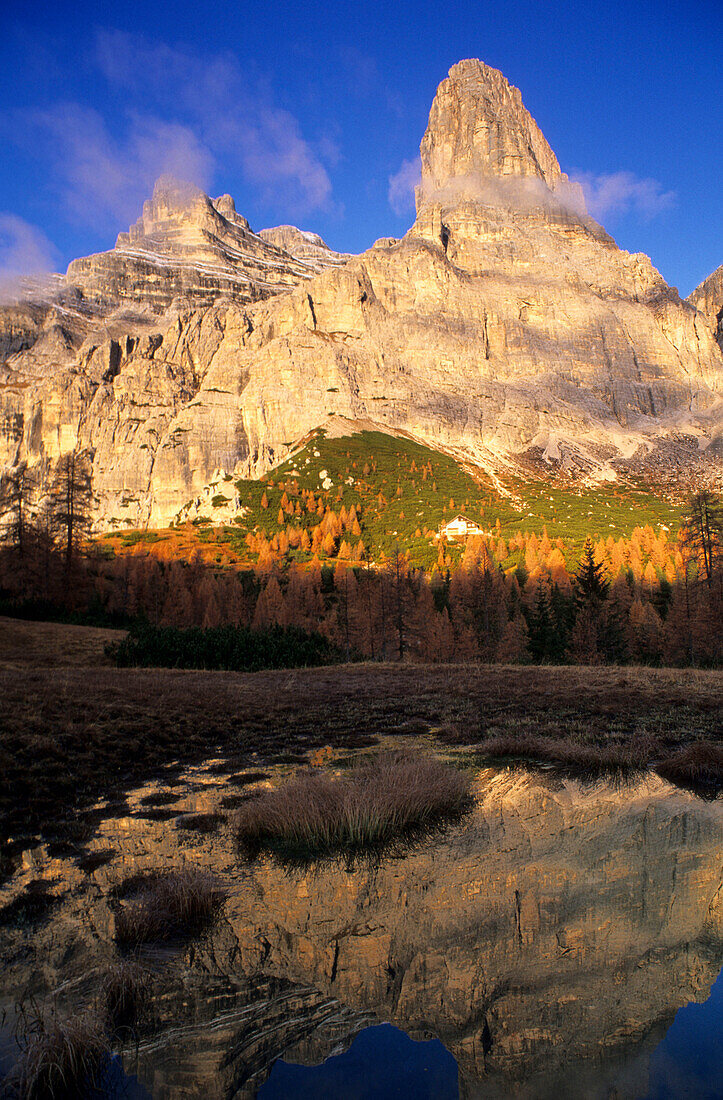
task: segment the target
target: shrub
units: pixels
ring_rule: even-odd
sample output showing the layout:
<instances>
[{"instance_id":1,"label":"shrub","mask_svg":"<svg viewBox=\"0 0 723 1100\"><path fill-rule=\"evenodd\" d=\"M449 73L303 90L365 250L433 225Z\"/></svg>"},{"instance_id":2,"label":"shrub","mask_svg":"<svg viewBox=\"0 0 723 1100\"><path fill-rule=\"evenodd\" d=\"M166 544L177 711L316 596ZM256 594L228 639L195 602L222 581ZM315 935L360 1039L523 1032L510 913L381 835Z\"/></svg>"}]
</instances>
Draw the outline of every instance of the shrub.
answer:
<instances>
[{"instance_id":1,"label":"shrub","mask_svg":"<svg viewBox=\"0 0 723 1100\"><path fill-rule=\"evenodd\" d=\"M303 858L383 846L397 838L432 828L460 815L470 804L469 779L461 772L436 760L393 755L354 769L342 779L320 774L302 774L276 790L266 792L246 802L236 815L235 823L240 843L252 851L267 848L283 856Z\"/></svg>"},{"instance_id":2,"label":"shrub","mask_svg":"<svg viewBox=\"0 0 723 1100\"><path fill-rule=\"evenodd\" d=\"M194 869L137 876L116 890L116 896L130 898L129 903L120 908L116 915L115 928L116 940L121 947L132 947L147 943L199 934L213 923L223 903L225 893L219 881L213 875Z\"/></svg>"},{"instance_id":3,"label":"shrub","mask_svg":"<svg viewBox=\"0 0 723 1100\"><path fill-rule=\"evenodd\" d=\"M193 627L184 629L144 624L134 626L124 640L106 646L106 653L121 667L133 666L254 671L265 669L316 666L338 663L346 659L344 652L320 634L308 632L300 628L274 626L260 630L228 625L210 628Z\"/></svg>"},{"instance_id":4,"label":"shrub","mask_svg":"<svg viewBox=\"0 0 723 1100\"><path fill-rule=\"evenodd\" d=\"M55 1015L43 1016L38 1014L26 1026L20 1039L21 1053L19 1060L4 1082L5 1093L20 1100L75 1100L85 1096L99 1095L106 1072L109 1055L108 1043L101 1024L86 1015L59 1021Z\"/></svg>"}]
</instances>

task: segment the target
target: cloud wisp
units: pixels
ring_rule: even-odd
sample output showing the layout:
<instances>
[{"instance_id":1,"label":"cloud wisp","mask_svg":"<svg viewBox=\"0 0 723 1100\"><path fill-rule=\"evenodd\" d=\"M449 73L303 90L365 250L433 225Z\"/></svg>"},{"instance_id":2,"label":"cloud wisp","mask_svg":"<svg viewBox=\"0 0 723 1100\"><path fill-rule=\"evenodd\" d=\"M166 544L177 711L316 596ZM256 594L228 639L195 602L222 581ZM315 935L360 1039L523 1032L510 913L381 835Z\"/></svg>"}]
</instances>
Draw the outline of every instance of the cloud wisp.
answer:
<instances>
[{"instance_id":1,"label":"cloud wisp","mask_svg":"<svg viewBox=\"0 0 723 1100\"><path fill-rule=\"evenodd\" d=\"M339 154L322 138L317 145L307 140L295 115L275 105L270 88L261 80L247 78L234 54L204 55L187 48L176 48L119 31L97 32L93 62L124 109L113 119L85 103L68 101L16 115L8 131L29 150L41 150L67 212L73 220L105 229L120 229L136 219L157 178L165 174L190 181L207 191L212 187L223 164L224 176L237 171L256 192L260 204L296 217L316 210L335 211L327 165Z\"/></svg>"},{"instance_id":2,"label":"cloud wisp","mask_svg":"<svg viewBox=\"0 0 723 1100\"><path fill-rule=\"evenodd\" d=\"M570 174L570 178L582 187L588 211L598 220L633 213L647 221L661 214L675 204L677 197L675 191L666 191L660 182L652 178L641 178L628 170L609 174L598 174L577 171Z\"/></svg>"},{"instance_id":3,"label":"cloud wisp","mask_svg":"<svg viewBox=\"0 0 723 1100\"><path fill-rule=\"evenodd\" d=\"M542 181L535 178L483 176L452 177L445 187L425 196L429 200L453 202L462 199L472 199L489 205L522 209L553 204L567 207L579 216L589 213L598 220L631 213L647 221L663 213L675 204L677 196L673 190L666 191L660 182L651 178L641 178L629 171L604 174L577 171L570 173L569 179L553 192ZM422 184L420 160L416 158L403 161L398 171L389 177L388 200L393 211L400 217L415 209L415 189Z\"/></svg>"},{"instance_id":4,"label":"cloud wisp","mask_svg":"<svg viewBox=\"0 0 723 1100\"><path fill-rule=\"evenodd\" d=\"M12 213L0 212L0 302L6 302L15 298L20 288L20 280L25 277L41 279L52 271L58 259L58 254L56 248L39 228Z\"/></svg>"},{"instance_id":5,"label":"cloud wisp","mask_svg":"<svg viewBox=\"0 0 723 1100\"><path fill-rule=\"evenodd\" d=\"M421 163L418 157L411 160L404 160L397 172L389 176L388 198L389 204L394 212L400 217L415 209L415 188L421 185Z\"/></svg>"},{"instance_id":6,"label":"cloud wisp","mask_svg":"<svg viewBox=\"0 0 723 1100\"><path fill-rule=\"evenodd\" d=\"M48 110L29 113L26 117L26 134L30 140L35 140L50 156L58 187L67 211L79 223L120 228L138 216L143 199L150 195L156 177L165 174L191 179L203 188L210 183L213 175L213 156L188 127L144 115L130 114L123 136L113 136L99 111L71 102L57 104Z\"/></svg>"},{"instance_id":7,"label":"cloud wisp","mask_svg":"<svg viewBox=\"0 0 723 1100\"><path fill-rule=\"evenodd\" d=\"M338 151L323 137L315 144L304 138L298 118L275 104L271 90L263 80L248 78L232 53L205 56L188 49L153 43L124 32L102 31L96 36L96 62L110 84L122 90L137 107L150 101L161 118L171 117L189 127L213 159L238 168L249 183L258 188L262 203L298 213L333 208L332 187L326 165L338 158ZM175 174L194 178L188 171Z\"/></svg>"}]
</instances>

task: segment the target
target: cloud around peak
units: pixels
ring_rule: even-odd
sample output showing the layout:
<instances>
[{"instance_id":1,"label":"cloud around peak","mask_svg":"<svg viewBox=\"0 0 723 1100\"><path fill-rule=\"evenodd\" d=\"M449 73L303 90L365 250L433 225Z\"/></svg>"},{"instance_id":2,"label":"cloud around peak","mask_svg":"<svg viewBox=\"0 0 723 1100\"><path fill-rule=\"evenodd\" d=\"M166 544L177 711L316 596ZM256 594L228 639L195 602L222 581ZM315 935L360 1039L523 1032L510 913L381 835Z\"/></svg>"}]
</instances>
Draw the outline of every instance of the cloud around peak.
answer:
<instances>
[{"instance_id":1,"label":"cloud around peak","mask_svg":"<svg viewBox=\"0 0 723 1100\"><path fill-rule=\"evenodd\" d=\"M677 197L673 190L666 191L660 182L652 178L642 178L629 171L622 170L611 174L599 174L577 171L570 173L571 181L581 184L589 213L598 220L632 213L647 221L661 214L674 205Z\"/></svg>"},{"instance_id":2,"label":"cloud around peak","mask_svg":"<svg viewBox=\"0 0 723 1100\"><path fill-rule=\"evenodd\" d=\"M237 173L255 193L257 201L271 210L295 215L336 210L326 164L334 159L323 137L317 147L304 136L298 118L276 104L270 87L262 78L248 78L231 52L206 55L186 47L175 47L121 31L98 31L91 60L120 106L116 112L68 99L15 114L7 134L30 153L42 153L55 188L71 221L115 231L135 220L157 177L166 174L190 180L207 192L212 189L223 165L224 177Z\"/></svg>"},{"instance_id":3,"label":"cloud around peak","mask_svg":"<svg viewBox=\"0 0 723 1100\"><path fill-rule=\"evenodd\" d=\"M20 279L24 277L39 278L53 271L58 259L58 253L55 247L40 229L12 213L0 212L0 303L8 301L15 297Z\"/></svg>"},{"instance_id":4,"label":"cloud around peak","mask_svg":"<svg viewBox=\"0 0 723 1100\"><path fill-rule=\"evenodd\" d=\"M389 204L394 212L401 217L415 209L415 188L421 184L421 160L417 157L410 160L404 160L397 171L389 176L388 197Z\"/></svg>"}]
</instances>

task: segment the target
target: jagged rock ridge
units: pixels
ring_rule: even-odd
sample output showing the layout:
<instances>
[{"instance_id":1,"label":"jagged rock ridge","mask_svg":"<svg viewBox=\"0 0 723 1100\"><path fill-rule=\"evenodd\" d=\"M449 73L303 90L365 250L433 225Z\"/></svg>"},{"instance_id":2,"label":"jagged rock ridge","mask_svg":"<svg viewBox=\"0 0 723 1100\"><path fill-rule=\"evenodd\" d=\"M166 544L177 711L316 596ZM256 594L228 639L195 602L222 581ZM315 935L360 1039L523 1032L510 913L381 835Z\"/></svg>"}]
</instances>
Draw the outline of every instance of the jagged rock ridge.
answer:
<instances>
[{"instance_id":1,"label":"jagged rock ridge","mask_svg":"<svg viewBox=\"0 0 723 1100\"><path fill-rule=\"evenodd\" d=\"M91 450L101 524L165 524L219 475L258 475L283 458L293 443L333 414L405 432L489 470L513 469L520 454L555 469L613 478L626 462L664 450L675 464L677 438L697 447L719 471L723 358L706 319L670 289L646 256L624 253L588 214L518 94L499 73L476 60L454 65L435 98L421 148L423 174L415 223L401 241L383 240L367 252L326 270L280 295L253 304L219 301L208 309L177 310L171 322L108 346L91 338L52 380L33 349L8 360L3 391L5 462L27 456L32 462L76 445ZM283 227L258 238L265 248L299 241ZM144 218L138 234L120 242L119 255L152 237ZM202 206L211 222L230 213L227 201ZM324 247L303 237L317 261ZM234 233L247 233L237 214ZM185 229L172 239L183 249Z\"/></svg>"},{"instance_id":2,"label":"jagged rock ridge","mask_svg":"<svg viewBox=\"0 0 723 1100\"><path fill-rule=\"evenodd\" d=\"M234 201L229 194L212 200L201 191L165 177L157 182L152 199L145 203L142 216L128 232L119 234L114 250L71 262L66 274L67 282L82 289L84 296L104 305L129 301L161 313L179 296L195 307L210 305L223 295L239 302L253 302L287 289L311 277L326 265L344 262L319 239L313 258L302 258L273 239L275 230L267 231L266 238L252 231L247 220L236 212ZM278 236L293 244L296 239L282 233Z\"/></svg>"}]
</instances>

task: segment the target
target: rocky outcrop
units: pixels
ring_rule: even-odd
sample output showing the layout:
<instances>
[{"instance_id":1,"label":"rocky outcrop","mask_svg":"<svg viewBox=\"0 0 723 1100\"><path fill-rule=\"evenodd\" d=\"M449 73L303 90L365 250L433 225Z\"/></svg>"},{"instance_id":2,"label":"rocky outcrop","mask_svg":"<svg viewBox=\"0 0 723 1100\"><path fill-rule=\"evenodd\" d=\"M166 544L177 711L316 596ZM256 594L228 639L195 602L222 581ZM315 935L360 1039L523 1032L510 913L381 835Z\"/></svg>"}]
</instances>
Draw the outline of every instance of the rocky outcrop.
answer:
<instances>
[{"instance_id":1,"label":"rocky outcrop","mask_svg":"<svg viewBox=\"0 0 723 1100\"><path fill-rule=\"evenodd\" d=\"M339 254L330 249L318 234L302 230L290 225L281 225L273 228L264 229L259 232L261 239L288 253L297 259L313 267L317 272L331 266L340 266L352 257L348 254Z\"/></svg>"},{"instance_id":2,"label":"rocky outcrop","mask_svg":"<svg viewBox=\"0 0 723 1100\"><path fill-rule=\"evenodd\" d=\"M128 232L119 234L114 250L73 261L68 268L66 282L80 288L86 298L105 308L128 302L162 314L178 298L188 307L208 306L223 296L238 302L254 302L297 285L321 270L324 265L344 262L317 237L310 260L287 250L273 239L253 233L247 220L237 213L230 194L212 200L200 190L165 177L157 182L152 199L145 203L142 216Z\"/></svg>"},{"instance_id":3,"label":"rocky outcrop","mask_svg":"<svg viewBox=\"0 0 723 1100\"><path fill-rule=\"evenodd\" d=\"M570 185L536 124L502 75L476 60L454 65L435 98L421 147L422 171L415 224L401 241L387 239L341 265L333 253L327 267L308 282L303 276L327 257L323 243L283 226L256 237L229 202L195 194L188 215L161 189L132 233L84 272L72 265L74 279L86 280L83 296L114 281L102 265L122 265L113 293L144 300L145 275L132 265L154 264L158 240L203 290L205 256L214 255L214 294L237 279L233 303L221 298L204 311L176 303L172 317L142 318L114 339L120 353L91 327L66 353L38 365L35 349L11 356L0 374L0 461L38 460L72 444L93 452L99 526L169 523L189 501L202 500L213 477L259 475L284 457L294 443L333 414L408 433L497 475L529 461L565 475L611 479L649 454L659 479L669 467L679 477L675 454L696 449L719 479L723 404L723 356L704 317L670 289L645 255L625 253L585 211L581 195Z\"/></svg>"},{"instance_id":4,"label":"rocky outcrop","mask_svg":"<svg viewBox=\"0 0 723 1100\"><path fill-rule=\"evenodd\" d=\"M720 345L723 349L723 264L692 292L687 301L705 316Z\"/></svg>"},{"instance_id":5,"label":"rocky outcrop","mask_svg":"<svg viewBox=\"0 0 723 1100\"><path fill-rule=\"evenodd\" d=\"M465 196L474 199L486 198L495 206L505 197L505 183L510 185L507 195L522 202L526 193L530 202L559 191L562 199L584 215L586 205L579 185L571 184L535 121L523 105L520 91L509 84L502 74L477 60L464 60L452 67L447 78L440 84L431 109L428 126L421 144L422 182L417 194L417 203L439 200L455 201Z\"/></svg>"}]
</instances>

